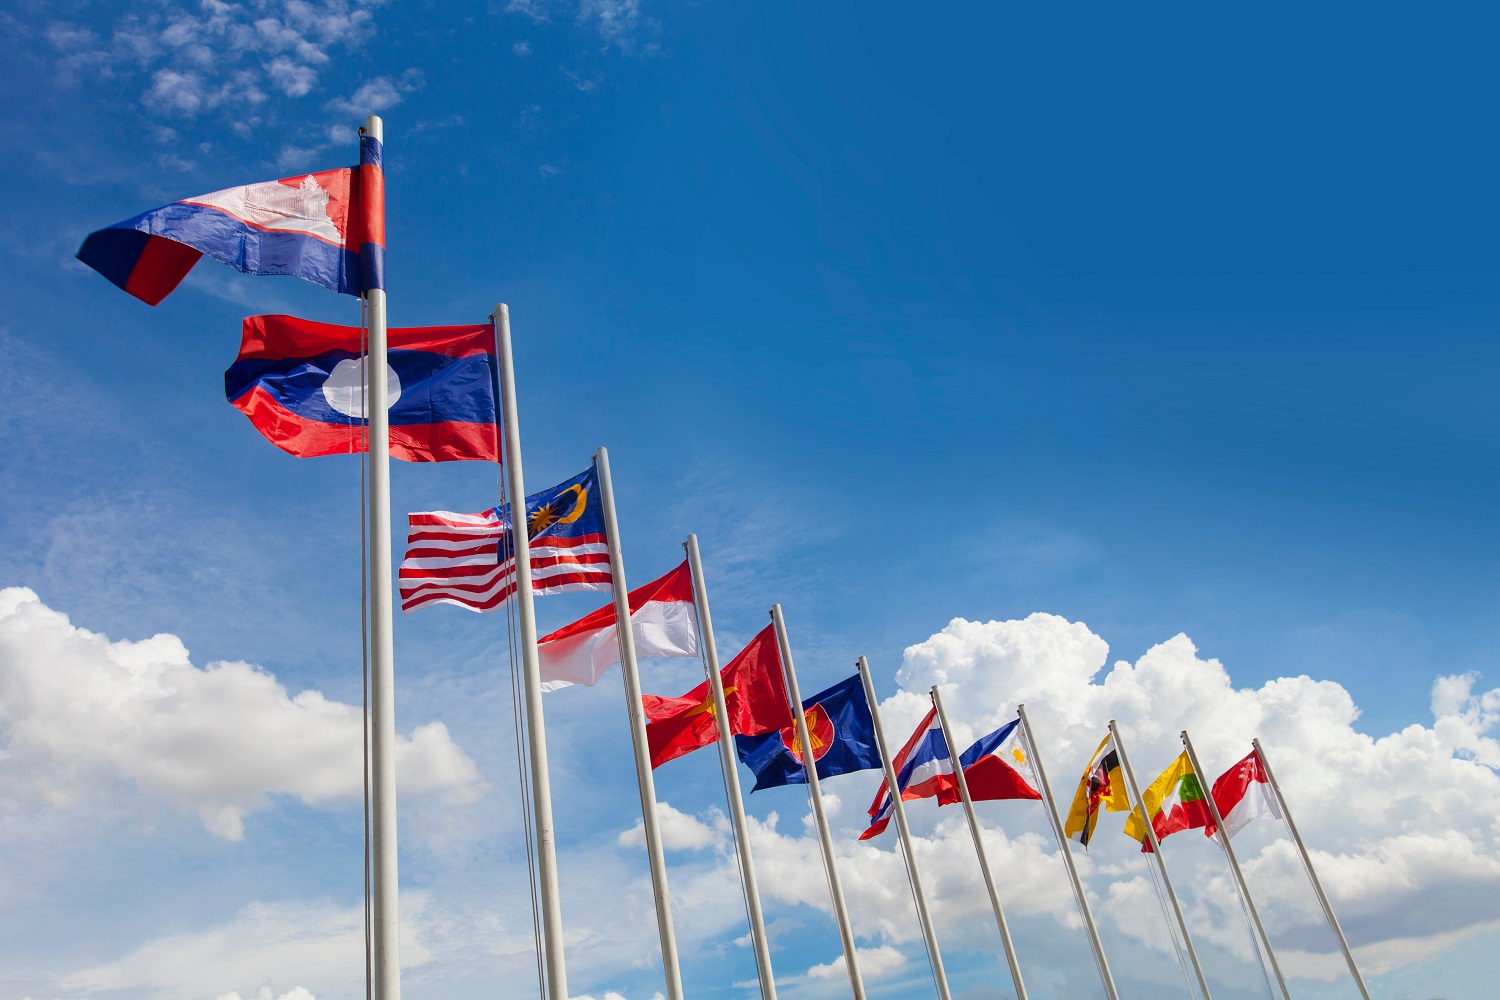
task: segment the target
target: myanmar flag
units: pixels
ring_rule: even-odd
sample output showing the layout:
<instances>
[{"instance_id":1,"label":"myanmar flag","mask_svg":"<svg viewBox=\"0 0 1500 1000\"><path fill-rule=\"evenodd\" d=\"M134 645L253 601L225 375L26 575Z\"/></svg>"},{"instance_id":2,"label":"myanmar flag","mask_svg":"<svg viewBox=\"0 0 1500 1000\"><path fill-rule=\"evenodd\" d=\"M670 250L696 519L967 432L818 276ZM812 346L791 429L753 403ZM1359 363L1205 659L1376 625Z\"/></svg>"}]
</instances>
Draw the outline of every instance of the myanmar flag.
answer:
<instances>
[{"instance_id":1,"label":"myanmar flag","mask_svg":"<svg viewBox=\"0 0 1500 1000\"><path fill-rule=\"evenodd\" d=\"M1212 821L1204 791L1184 751L1142 794L1145 810L1150 815L1157 840L1184 829L1207 827ZM1131 811L1124 828L1124 833L1142 843L1142 852L1150 852L1140 808Z\"/></svg>"}]
</instances>

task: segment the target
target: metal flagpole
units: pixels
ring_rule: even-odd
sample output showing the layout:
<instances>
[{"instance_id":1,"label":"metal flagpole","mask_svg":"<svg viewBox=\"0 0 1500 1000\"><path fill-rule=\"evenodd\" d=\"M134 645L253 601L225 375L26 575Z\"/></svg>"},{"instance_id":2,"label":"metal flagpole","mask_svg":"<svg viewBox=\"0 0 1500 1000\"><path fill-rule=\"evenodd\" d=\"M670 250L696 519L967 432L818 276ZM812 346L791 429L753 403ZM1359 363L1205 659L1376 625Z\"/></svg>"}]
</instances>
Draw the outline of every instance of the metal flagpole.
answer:
<instances>
[{"instance_id":1,"label":"metal flagpole","mask_svg":"<svg viewBox=\"0 0 1500 1000\"><path fill-rule=\"evenodd\" d=\"M366 373L368 382L369 562L371 715L370 752L372 812L371 820L373 975L375 1000L400 1000L400 990L394 692L393 597L389 464L387 356L387 303L384 289L365 290L369 335ZM365 133L383 145L383 122L379 116L368 116L365 122Z\"/></svg>"},{"instance_id":2,"label":"metal flagpole","mask_svg":"<svg viewBox=\"0 0 1500 1000\"><path fill-rule=\"evenodd\" d=\"M1017 706L1027 748L1036 770L1048 811L1048 815L1077 900L1108 1000L1120 1000L1104 952L1086 895L1078 875L1061 819L1058 814L1052 793L1024 705Z\"/></svg>"},{"instance_id":3,"label":"metal flagpole","mask_svg":"<svg viewBox=\"0 0 1500 1000\"><path fill-rule=\"evenodd\" d=\"M619 650L642 811L643 823L653 890L668 1000L683 1000L681 977L670 905L665 863L649 749L630 609L607 449L599 446L595 455L605 522Z\"/></svg>"},{"instance_id":4,"label":"metal flagpole","mask_svg":"<svg viewBox=\"0 0 1500 1000\"><path fill-rule=\"evenodd\" d=\"M952 758L956 781L978 858L984 882L990 898L1016 993L1016 1000L1029 1000L999 896L994 883L981 838L981 831L959 755L952 740L951 731L937 686L931 688L931 696L942 732Z\"/></svg>"},{"instance_id":5,"label":"metal flagpole","mask_svg":"<svg viewBox=\"0 0 1500 1000\"><path fill-rule=\"evenodd\" d=\"M684 543L692 577L701 638L706 655L707 675L713 700L721 760L747 904L748 918L761 992L762 1000L776 1000L777 995L762 912L757 880L754 870L737 768L737 751L730 728L706 587L696 535L690 533Z\"/></svg>"},{"instance_id":6,"label":"metal flagpole","mask_svg":"<svg viewBox=\"0 0 1500 1000\"><path fill-rule=\"evenodd\" d=\"M854 1000L867 1000L857 960L856 947L835 862L832 840L822 800L810 735L797 682L786 629L780 605L775 603L770 612L776 632L791 709L796 721L797 740L802 756L833 906L838 926Z\"/></svg>"},{"instance_id":7,"label":"metal flagpole","mask_svg":"<svg viewBox=\"0 0 1500 1000\"><path fill-rule=\"evenodd\" d=\"M921 881L898 783L898 775L893 767L866 658L860 655L856 663L873 721L878 751L882 762L885 778L912 887L918 916L927 949L939 1000L951 1000L951 995Z\"/></svg>"},{"instance_id":8,"label":"metal flagpole","mask_svg":"<svg viewBox=\"0 0 1500 1000\"><path fill-rule=\"evenodd\" d=\"M1252 899L1216 802L1213 796L1211 787L1202 787L1203 792L1208 804L1210 814L1239 890L1244 898L1254 931L1269 961L1283 1000L1291 1000L1288 988ZM1181 732L1181 738L1193 769L1200 780L1200 786L1206 776L1199 763L1193 746L1186 730Z\"/></svg>"},{"instance_id":9,"label":"metal flagpole","mask_svg":"<svg viewBox=\"0 0 1500 1000\"><path fill-rule=\"evenodd\" d=\"M1140 810L1147 838L1167 895L1182 933L1187 953L1204 1000L1211 1000L1205 977L1190 936L1178 898L1171 884L1151 818L1146 813L1139 786L1125 750L1115 720L1110 720L1109 725L1126 779L1136 807Z\"/></svg>"},{"instance_id":10,"label":"metal flagpole","mask_svg":"<svg viewBox=\"0 0 1500 1000\"><path fill-rule=\"evenodd\" d=\"M549 1000L568 1000L555 838L548 767L529 546L529 540L508 306L498 303L492 316L499 351L504 440L503 451L510 497L510 517L526 721L530 755L535 838L542 913L546 976Z\"/></svg>"},{"instance_id":11,"label":"metal flagpole","mask_svg":"<svg viewBox=\"0 0 1500 1000\"><path fill-rule=\"evenodd\" d=\"M1252 744L1280 806L1282 813L1326 918L1337 939L1347 964L1364 1000L1370 1000L1370 995L1339 923L1314 868L1304 843L1291 816L1290 811L1258 739L1253 739Z\"/></svg>"}]
</instances>

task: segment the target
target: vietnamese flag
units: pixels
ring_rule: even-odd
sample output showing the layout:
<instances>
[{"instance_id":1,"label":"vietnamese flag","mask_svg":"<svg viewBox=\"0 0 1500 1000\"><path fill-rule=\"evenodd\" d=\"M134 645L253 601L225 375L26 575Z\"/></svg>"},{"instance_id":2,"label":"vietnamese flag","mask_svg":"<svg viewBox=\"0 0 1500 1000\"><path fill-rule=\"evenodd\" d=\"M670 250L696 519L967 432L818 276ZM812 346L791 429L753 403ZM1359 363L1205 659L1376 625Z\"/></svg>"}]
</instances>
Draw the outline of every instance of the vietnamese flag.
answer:
<instances>
[{"instance_id":1,"label":"vietnamese flag","mask_svg":"<svg viewBox=\"0 0 1500 1000\"><path fill-rule=\"evenodd\" d=\"M731 734L750 736L781 730L795 723L789 707L773 626L767 626L720 672ZM643 694L643 704L648 721L647 734L652 768L714 743L718 738L712 693L707 680L678 699Z\"/></svg>"}]
</instances>

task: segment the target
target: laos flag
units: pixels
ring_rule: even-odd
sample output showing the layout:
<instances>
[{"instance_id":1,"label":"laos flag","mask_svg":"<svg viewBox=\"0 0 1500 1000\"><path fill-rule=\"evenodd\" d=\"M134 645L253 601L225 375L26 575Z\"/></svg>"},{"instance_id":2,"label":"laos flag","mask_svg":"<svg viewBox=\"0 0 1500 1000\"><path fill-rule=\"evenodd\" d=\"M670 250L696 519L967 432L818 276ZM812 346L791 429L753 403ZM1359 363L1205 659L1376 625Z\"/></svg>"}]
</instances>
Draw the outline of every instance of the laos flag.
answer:
<instances>
[{"instance_id":1,"label":"laos flag","mask_svg":"<svg viewBox=\"0 0 1500 1000\"><path fill-rule=\"evenodd\" d=\"M76 257L132 295L153 306L177 287L203 254L251 275L292 275L349 295L384 287L384 199L381 143L369 136L361 136L361 165L228 189L171 203L88 235Z\"/></svg>"},{"instance_id":2,"label":"laos flag","mask_svg":"<svg viewBox=\"0 0 1500 1000\"><path fill-rule=\"evenodd\" d=\"M298 458L365 451L364 366L360 328L317 323L285 315L262 315L244 319L239 357L225 373L226 396L270 442ZM498 370L493 327L486 325L388 329L387 379L390 455L412 462L470 460L499 461L500 451L496 407Z\"/></svg>"}]
</instances>

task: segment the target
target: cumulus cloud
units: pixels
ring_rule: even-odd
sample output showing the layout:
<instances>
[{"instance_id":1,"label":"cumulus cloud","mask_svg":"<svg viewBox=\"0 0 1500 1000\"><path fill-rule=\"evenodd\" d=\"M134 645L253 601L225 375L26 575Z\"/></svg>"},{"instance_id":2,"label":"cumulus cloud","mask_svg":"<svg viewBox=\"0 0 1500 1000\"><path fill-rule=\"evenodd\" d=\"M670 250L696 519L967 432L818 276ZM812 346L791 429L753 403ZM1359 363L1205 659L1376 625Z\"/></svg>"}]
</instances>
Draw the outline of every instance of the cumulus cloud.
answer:
<instances>
[{"instance_id":1,"label":"cumulus cloud","mask_svg":"<svg viewBox=\"0 0 1500 1000\"><path fill-rule=\"evenodd\" d=\"M879 979L904 967L908 961L902 951L887 945L871 948L857 948L858 968L863 978ZM830 962L810 967L807 972L808 978L816 980L842 980L847 976L845 956L841 954Z\"/></svg>"},{"instance_id":2,"label":"cumulus cloud","mask_svg":"<svg viewBox=\"0 0 1500 1000\"><path fill-rule=\"evenodd\" d=\"M977 622L955 619L941 632L907 649L897 676L900 689L881 705L888 731L904 734L925 714L930 685L947 689L956 742L965 743L1013 718L1018 703L1026 703L1055 793L1067 803L1081 766L1115 718L1141 780L1148 781L1181 750L1179 731L1189 728L1204 766L1217 774L1248 753L1252 736L1261 738L1345 930L1373 973L1431 956L1500 923L1500 779L1494 769L1500 691L1479 691L1475 674L1438 678L1431 693L1434 722L1376 738L1357 730L1358 709L1344 687L1303 675L1238 689L1219 660L1203 657L1186 635L1174 636L1134 661L1107 665L1108 645L1081 623L1037 613L1019 621ZM1235 839L1273 943L1289 953L1292 973L1320 979L1346 975L1291 843L1280 824L1261 820ZM985 846L1007 909L1023 928L1030 918L1050 919L1077 934L1081 924L1055 843L1032 803L984 804ZM994 929L961 813L918 802L910 811L917 829L916 852L944 945L992 949ZM1166 953L1172 947L1144 858L1118 831L1121 817L1107 816L1089 852L1074 854L1097 915L1112 938ZM852 811L834 822L840 873L859 938L894 949L919 940L900 856L885 839L859 844L852 836L864 818ZM1199 944L1253 963L1253 946L1220 852L1196 831L1169 840L1165 853ZM775 813L749 831L762 891L771 909L793 905L831 912L816 843L806 826L784 832ZM841 791L859 785L853 777L829 782Z\"/></svg>"},{"instance_id":3,"label":"cumulus cloud","mask_svg":"<svg viewBox=\"0 0 1500 1000\"><path fill-rule=\"evenodd\" d=\"M274 903L257 902L246 906L218 926L160 937L137 947L119 959L70 973L58 983L63 992L142 991L149 997L171 998L188 996L245 997L260 1000L306 1000L323 991L347 995L362 977L364 946L363 906L340 906L318 900ZM403 968L419 968L433 957L421 938L429 919L427 896L409 892L402 894L400 945ZM287 993L277 990L274 983L299 983Z\"/></svg>"},{"instance_id":4,"label":"cumulus cloud","mask_svg":"<svg viewBox=\"0 0 1500 1000\"><path fill-rule=\"evenodd\" d=\"M658 822L664 848L668 850L699 850L723 845L728 831L727 820L720 814L710 814L710 823L682 812L663 801L657 803ZM644 823L638 820L635 826L619 835L618 842L620 846L645 846Z\"/></svg>"},{"instance_id":5,"label":"cumulus cloud","mask_svg":"<svg viewBox=\"0 0 1500 1000\"><path fill-rule=\"evenodd\" d=\"M179 637L164 633L139 641L115 641L78 627L23 587L0 590L0 799L12 807L38 803L59 809L98 799L101 792L123 781L182 810L196 813L213 834L233 841L243 835L244 817L283 794L319 807L356 798L362 791L362 728L360 707L330 700L314 689L292 695L271 674L244 662L222 662L196 667ZM454 743L443 724L433 721L397 739L397 778L404 793L440 792L463 801L477 794L483 785L474 762Z\"/></svg>"},{"instance_id":6,"label":"cumulus cloud","mask_svg":"<svg viewBox=\"0 0 1500 1000\"><path fill-rule=\"evenodd\" d=\"M349 98L341 98L330 102L330 108L351 115L363 116L381 112L400 103L404 96L420 88L424 82L422 74L416 70L409 70L399 78L380 76L363 83Z\"/></svg>"},{"instance_id":7,"label":"cumulus cloud","mask_svg":"<svg viewBox=\"0 0 1500 1000\"><path fill-rule=\"evenodd\" d=\"M266 100L268 88L295 99L313 92L333 53L355 51L374 29L373 4L347 0L283 0L243 5L215 0L203 0L195 5L164 5L160 10L123 14L107 36L68 22L52 22L43 34L53 48L56 72L63 84L76 84L89 72L107 79L145 73L142 104L159 114L190 118L215 110L238 114Z\"/></svg>"}]
</instances>

